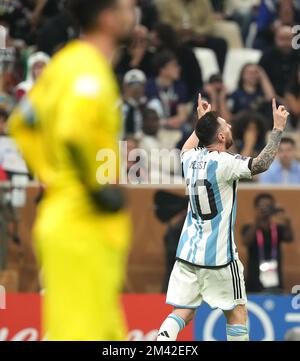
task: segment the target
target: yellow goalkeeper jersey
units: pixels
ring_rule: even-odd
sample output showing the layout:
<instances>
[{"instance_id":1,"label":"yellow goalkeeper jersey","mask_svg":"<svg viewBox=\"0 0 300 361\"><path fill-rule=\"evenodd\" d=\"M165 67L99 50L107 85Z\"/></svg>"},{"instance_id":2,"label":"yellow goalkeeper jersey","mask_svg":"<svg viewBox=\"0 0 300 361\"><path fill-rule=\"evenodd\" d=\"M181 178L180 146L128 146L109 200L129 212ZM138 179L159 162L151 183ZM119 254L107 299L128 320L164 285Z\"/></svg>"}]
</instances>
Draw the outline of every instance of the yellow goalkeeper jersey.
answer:
<instances>
[{"instance_id":1,"label":"yellow goalkeeper jersey","mask_svg":"<svg viewBox=\"0 0 300 361\"><path fill-rule=\"evenodd\" d=\"M46 186L46 195L39 208L34 233L36 248L42 268L45 291L43 313L43 328L49 340L121 340L126 338L126 329L119 303L119 295L123 286L130 235L130 225L127 211L123 210L112 214L99 210L90 195L101 187L99 179L114 182L118 175L118 138L120 126L119 94L115 78L110 63L92 46L80 40L71 43L58 53L47 67L28 96L22 101L10 119L9 128L31 169ZM107 161L106 156L110 156L108 172L101 173L100 168Z\"/></svg>"},{"instance_id":2,"label":"yellow goalkeeper jersey","mask_svg":"<svg viewBox=\"0 0 300 361\"><path fill-rule=\"evenodd\" d=\"M118 138L120 127L119 90L111 66L103 56L92 46L79 40L71 43L54 57L30 93L21 103L10 119L10 131L16 140L30 168L46 186L46 195L41 211L42 215L52 221L60 217L63 219L83 217L100 218L103 223L103 228L110 228L110 218L115 228L124 224L126 216L125 212L120 212L115 215L104 215L96 212L88 193L100 188L97 178L97 172L102 163L96 158L99 151L107 150L110 156L112 150L116 156L111 158L109 173L105 174L106 180L113 180L118 177ZM115 234L109 241L117 247L126 247L126 237ZM101 153L102 161L106 160Z\"/></svg>"}]
</instances>

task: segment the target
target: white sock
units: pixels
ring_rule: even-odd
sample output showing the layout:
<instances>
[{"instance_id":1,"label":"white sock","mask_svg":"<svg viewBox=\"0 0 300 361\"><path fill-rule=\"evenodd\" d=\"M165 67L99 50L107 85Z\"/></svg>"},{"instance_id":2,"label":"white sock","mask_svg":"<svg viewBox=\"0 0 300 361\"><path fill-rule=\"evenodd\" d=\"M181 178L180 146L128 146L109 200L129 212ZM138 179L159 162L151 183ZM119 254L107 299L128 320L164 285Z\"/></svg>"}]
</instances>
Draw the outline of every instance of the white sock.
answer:
<instances>
[{"instance_id":1,"label":"white sock","mask_svg":"<svg viewBox=\"0 0 300 361\"><path fill-rule=\"evenodd\" d=\"M248 329L246 325L239 324L231 325L228 324L226 325L227 341L249 341L249 338Z\"/></svg>"},{"instance_id":2,"label":"white sock","mask_svg":"<svg viewBox=\"0 0 300 361\"><path fill-rule=\"evenodd\" d=\"M185 322L182 318L177 315L173 313L171 313L162 324L158 333L157 341L176 341L178 334L185 326Z\"/></svg>"}]
</instances>

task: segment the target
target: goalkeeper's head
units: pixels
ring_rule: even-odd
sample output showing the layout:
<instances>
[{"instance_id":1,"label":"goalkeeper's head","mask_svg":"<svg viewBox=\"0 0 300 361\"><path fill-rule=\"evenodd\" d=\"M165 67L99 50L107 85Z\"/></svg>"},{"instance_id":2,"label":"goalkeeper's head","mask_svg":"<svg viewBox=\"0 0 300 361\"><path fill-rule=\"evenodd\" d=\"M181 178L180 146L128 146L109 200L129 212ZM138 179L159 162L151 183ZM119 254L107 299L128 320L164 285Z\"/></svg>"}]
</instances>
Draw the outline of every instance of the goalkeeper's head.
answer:
<instances>
[{"instance_id":1,"label":"goalkeeper's head","mask_svg":"<svg viewBox=\"0 0 300 361\"><path fill-rule=\"evenodd\" d=\"M99 32L101 32L113 38L113 40L119 43L128 40L132 33L136 20L136 15L134 3L134 0L68 0L68 8L75 21L77 22L84 34Z\"/></svg>"}]
</instances>

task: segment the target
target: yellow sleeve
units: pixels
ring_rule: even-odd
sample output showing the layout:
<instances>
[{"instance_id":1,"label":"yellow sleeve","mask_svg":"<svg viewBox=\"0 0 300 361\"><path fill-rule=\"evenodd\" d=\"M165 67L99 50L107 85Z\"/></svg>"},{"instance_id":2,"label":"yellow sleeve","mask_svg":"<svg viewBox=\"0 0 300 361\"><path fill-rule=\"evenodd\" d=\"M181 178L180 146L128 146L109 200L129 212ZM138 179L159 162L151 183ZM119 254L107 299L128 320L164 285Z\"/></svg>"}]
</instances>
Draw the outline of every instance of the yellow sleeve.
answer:
<instances>
[{"instance_id":1,"label":"yellow sleeve","mask_svg":"<svg viewBox=\"0 0 300 361\"><path fill-rule=\"evenodd\" d=\"M14 139L20 149L25 160L31 172L36 175L42 180L49 179L51 170L47 165L46 153L45 153L43 140L37 120L36 113L31 102L30 96L26 96L16 108L10 117L8 124L8 132Z\"/></svg>"},{"instance_id":2,"label":"yellow sleeve","mask_svg":"<svg viewBox=\"0 0 300 361\"><path fill-rule=\"evenodd\" d=\"M117 103L118 99L116 90L113 82L104 77L104 79L94 75L83 75L76 78L69 92L65 95L58 112L57 126L56 133L58 137L58 141L64 144L67 155L75 167L79 177L88 189L92 191L100 188L103 183L116 183L118 176L118 140L120 124L120 114ZM104 179L100 179L99 174L99 169L107 168ZM96 156L103 158L102 164Z\"/></svg>"}]
</instances>

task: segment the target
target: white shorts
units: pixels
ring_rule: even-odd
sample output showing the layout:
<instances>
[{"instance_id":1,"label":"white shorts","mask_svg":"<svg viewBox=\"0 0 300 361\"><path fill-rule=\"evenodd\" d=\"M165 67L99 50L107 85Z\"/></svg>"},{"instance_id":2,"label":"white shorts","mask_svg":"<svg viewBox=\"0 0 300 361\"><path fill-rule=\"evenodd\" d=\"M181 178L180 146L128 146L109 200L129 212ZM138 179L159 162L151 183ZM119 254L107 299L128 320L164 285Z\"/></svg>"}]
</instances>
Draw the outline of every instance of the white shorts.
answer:
<instances>
[{"instance_id":1,"label":"white shorts","mask_svg":"<svg viewBox=\"0 0 300 361\"><path fill-rule=\"evenodd\" d=\"M177 260L170 277L166 303L178 308L188 308L195 309L199 307L204 300L211 308L218 308L222 310L230 310L234 308L238 305L243 305L247 303L244 278L243 272L244 268L240 260L236 260L225 267L216 269L210 269L197 267Z\"/></svg>"}]
</instances>

